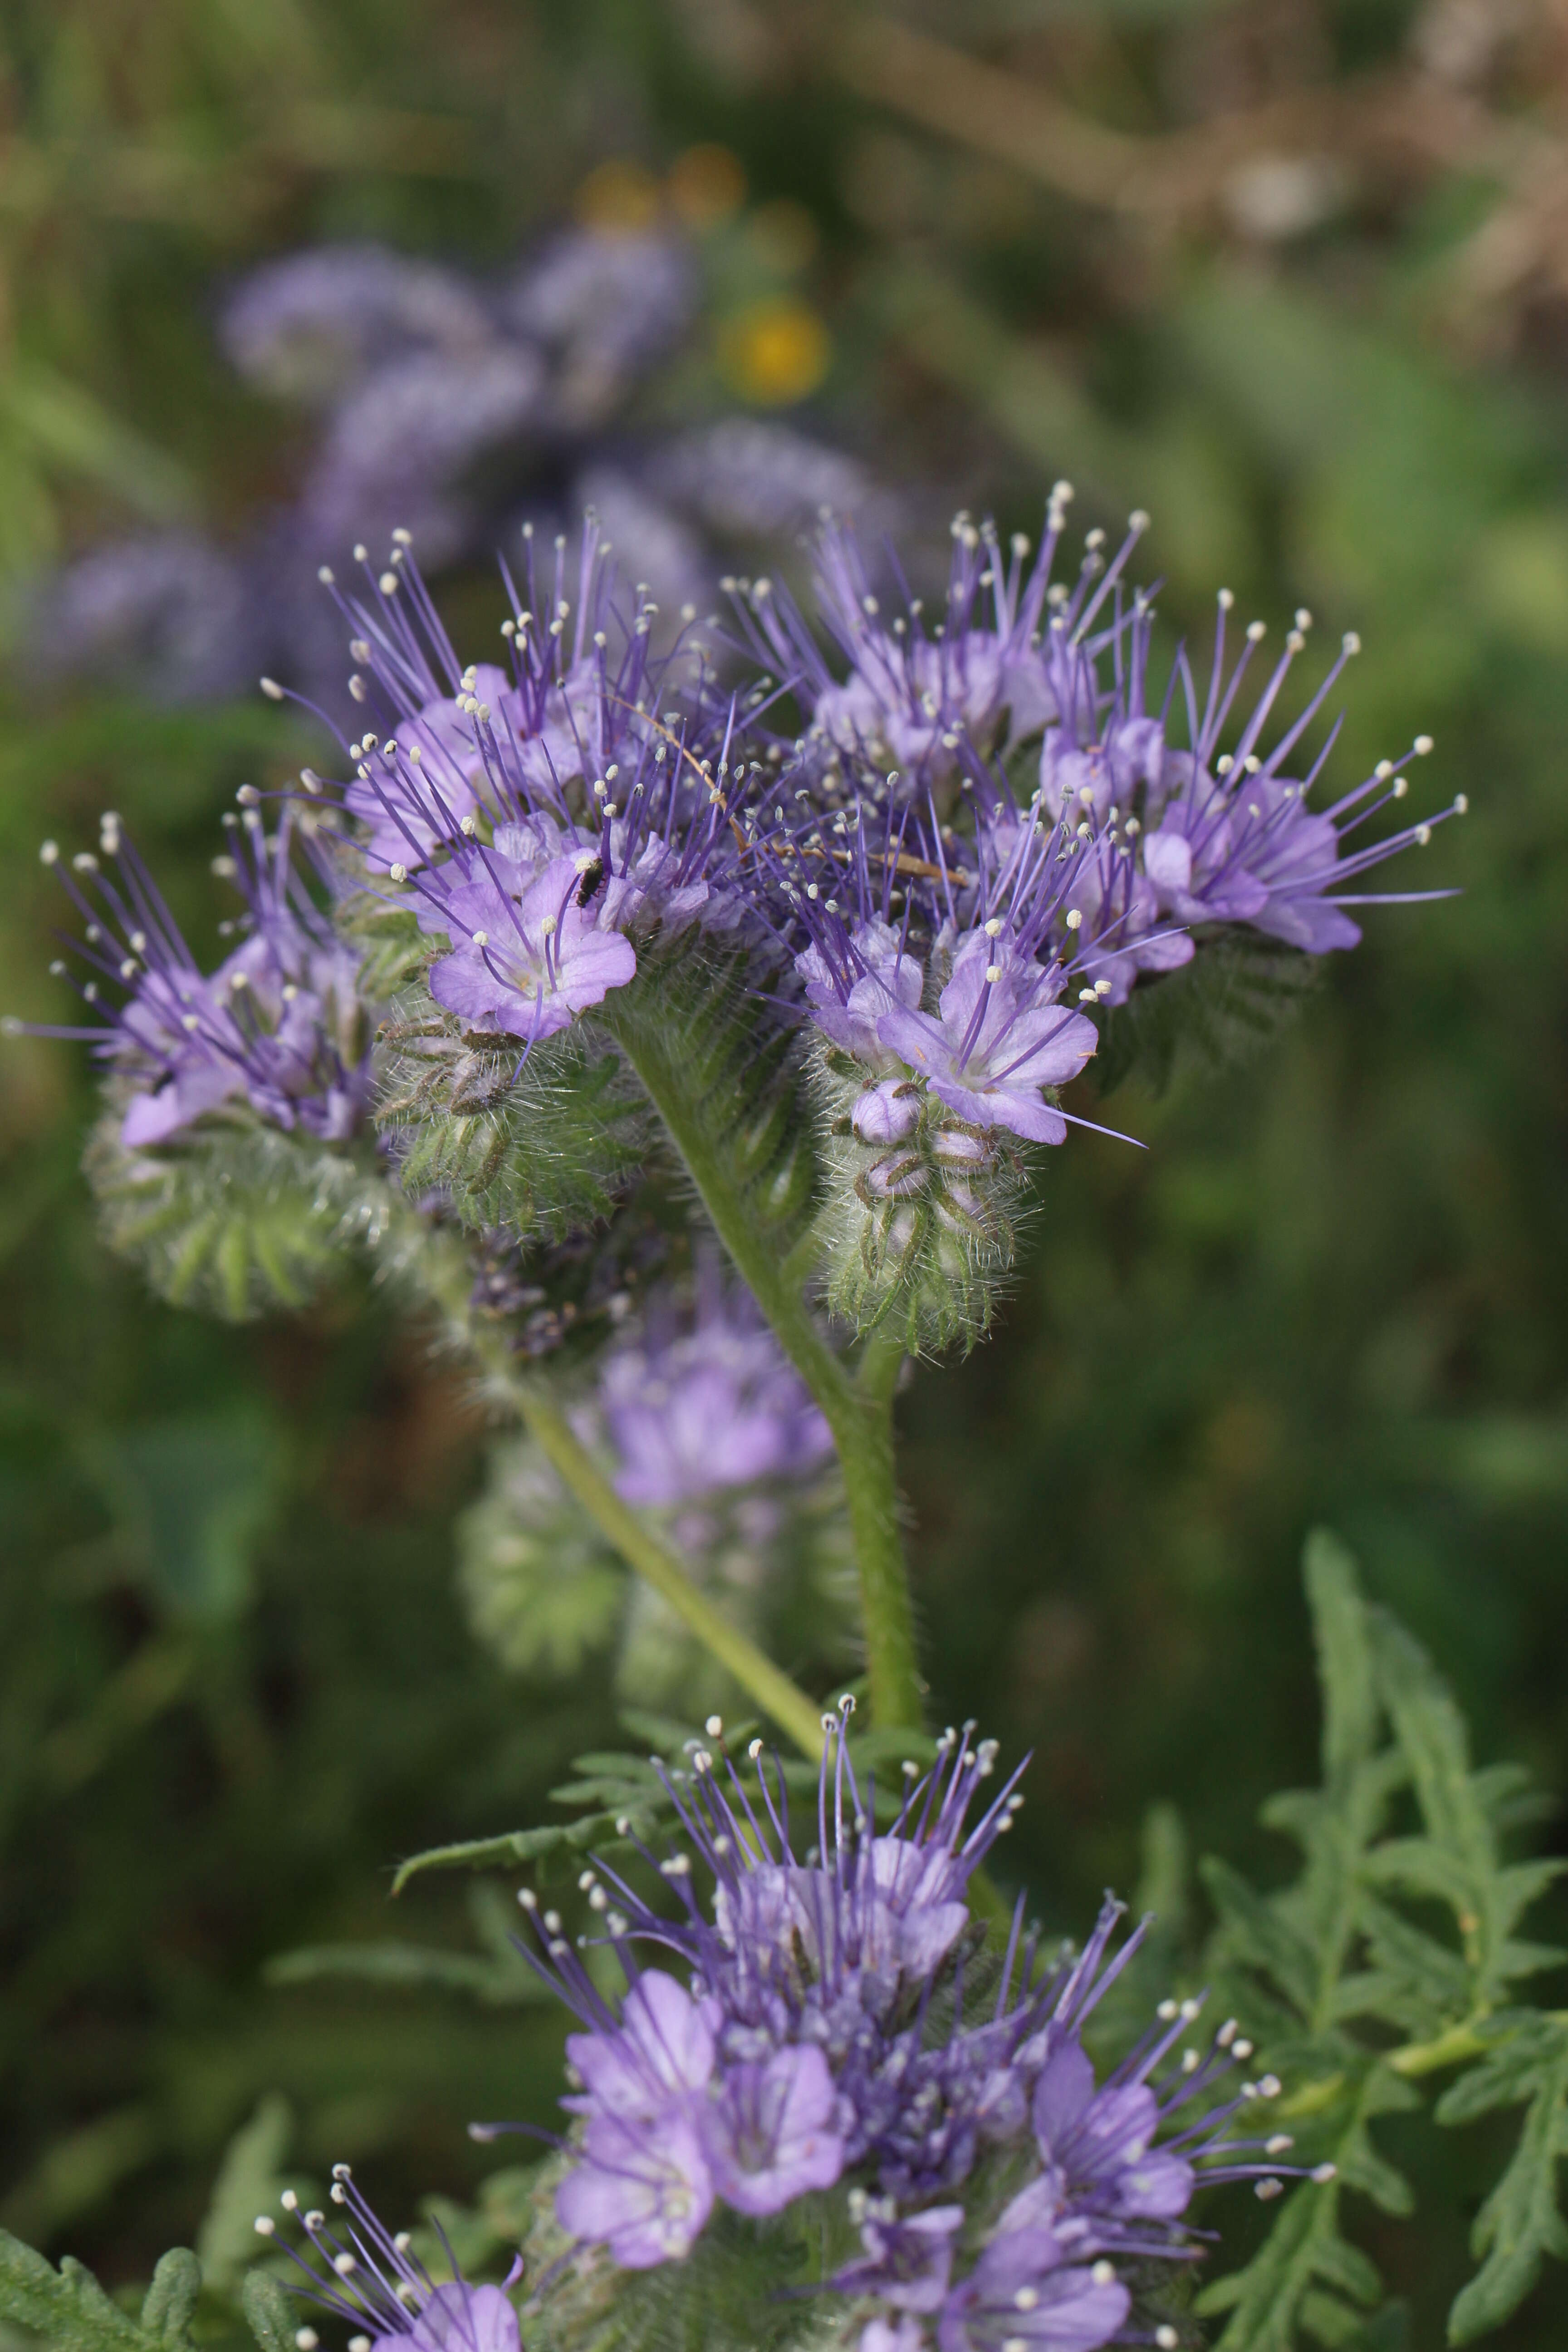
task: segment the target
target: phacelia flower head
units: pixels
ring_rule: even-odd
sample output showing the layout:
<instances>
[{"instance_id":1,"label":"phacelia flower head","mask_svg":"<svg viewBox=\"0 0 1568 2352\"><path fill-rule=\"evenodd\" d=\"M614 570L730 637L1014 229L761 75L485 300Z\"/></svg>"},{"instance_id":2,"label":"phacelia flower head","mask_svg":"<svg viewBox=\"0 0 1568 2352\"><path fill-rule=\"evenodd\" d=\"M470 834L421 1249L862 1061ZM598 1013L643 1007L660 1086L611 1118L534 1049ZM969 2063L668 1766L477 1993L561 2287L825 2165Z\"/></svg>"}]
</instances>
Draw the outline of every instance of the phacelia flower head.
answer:
<instances>
[{"instance_id":1,"label":"phacelia flower head","mask_svg":"<svg viewBox=\"0 0 1568 2352\"><path fill-rule=\"evenodd\" d=\"M599 1402L620 1465L615 1483L631 1503L668 1507L700 1501L727 1490L763 1481L798 1478L817 1469L832 1452L831 1433L747 1291L725 1283L715 1262L700 1267L695 1316L683 1316L657 1297L650 1301L639 1336L619 1342L605 1357L600 1372Z\"/></svg>"},{"instance_id":2,"label":"phacelia flower head","mask_svg":"<svg viewBox=\"0 0 1568 2352\"><path fill-rule=\"evenodd\" d=\"M634 977L637 945L696 924L731 932L746 912L730 880L740 849L728 816L739 782L735 698L719 691L698 648L653 656L647 643L653 606L643 593L629 615L619 606L609 550L590 516L575 567L560 541L547 571L528 539L528 604L505 626L510 665L459 665L400 536L388 568L344 606L358 668L350 686L384 724L345 746L354 774L335 789L307 771L307 790L333 793L379 895L412 908L422 929L447 942L429 975L432 995L472 1028L536 1043Z\"/></svg>"},{"instance_id":3,"label":"phacelia flower head","mask_svg":"<svg viewBox=\"0 0 1568 2352\"><path fill-rule=\"evenodd\" d=\"M628 1979L623 2001L607 2000L554 1913L522 1893L541 1936L535 1964L558 1986L585 2028L571 2038L573 2162L556 2199L562 2226L631 2268L684 2256L719 2203L752 2216L779 2212L806 2192L842 2187L863 2251L827 2283L866 2312L865 2352L1001 2352L1007 2342L1086 2352L1120 2336L1132 2309L1138 2267L1194 2256L1186 2210L1200 2181L1248 2178L1277 2190L1288 2136L1255 2141L1232 2135L1237 2114L1279 2089L1271 2077L1226 2096L1220 2078L1251 2052L1228 2021L1202 2050L1190 2038L1202 2002L1164 2002L1142 2041L1101 2079L1082 2046L1085 2024L1141 1941L1142 1930L1115 1947L1121 1906L1109 1899L1085 1948L1042 1968L1038 1941L1016 1914L998 1979L984 2002L965 2003L964 1976L979 1940L964 1899L968 1879L1019 1806L1016 1773L991 1795L994 1745L949 1731L928 1773L906 1766L906 1792L886 1825L847 1755L847 1701L825 1721L826 1742L808 1849L796 1851L783 1769L747 1780L731 1759L692 1742L689 1769L665 1775L679 1839L663 1858L643 1852L677 1903L672 1916L602 1864L581 1882Z\"/></svg>"},{"instance_id":4,"label":"phacelia flower head","mask_svg":"<svg viewBox=\"0 0 1568 2352\"><path fill-rule=\"evenodd\" d=\"M521 2259L515 2261L503 2285L468 2285L447 2247L453 2278L438 2284L416 2253L408 2232L389 2233L354 2183L348 2165L333 2166L331 2201L338 2210L332 2217L317 2209L301 2213L296 2193L285 2190L280 2200L286 2214L298 2218L311 2259L302 2256L286 2241L279 2241L306 2282L294 2291L353 2327L348 2352L521 2352L520 2324L509 2293L522 2275ZM269 2215L256 2219L256 2232L269 2241L278 2239L278 2226ZM299 2343L314 2342L310 2331L301 2331Z\"/></svg>"},{"instance_id":5,"label":"phacelia flower head","mask_svg":"<svg viewBox=\"0 0 1568 2352\"><path fill-rule=\"evenodd\" d=\"M166 1142L205 1114L244 1108L268 1125L337 1142L354 1135L367 1116L371 1088L367 1015L358 998L356 961L310 894L298 866L298 824L287 814L269 837L248 787L241 817L230 819L231 848L214 866L240 890L246 912L223 929L241 940L210 975L202 971L145 866L112 814L101 820L100 849L63 862L54 843L44 844L43 861L58 871L84 924L82 938L65 940L73 957L51 968L75 986L88 1013L83 1024L37 1031L90 1041L128 1095L121 1133L127 1149L144 1149Z\"/></svg>"},{"instance_id":6,"label":"phacelia flower head","mask_svg":"<svg viewBox=\"0 0 1568 2352\"><path fill-rule=\"evenodd\" d=\"M921 598L903 597L904 609L887 618L854 533L836 522L825 525L818 542L816 592L822 622L849 669L841 680L830 670L808 626L788 595L767 582L752 585L745 607L749 634L766 657L798 677L810 711L809 745L829 769L842 760L897 770L901 791L921 793L952 777L964 760L1025 742L1057 716L1058 688L1043 628L1047 611L1059 611L1086 631L1117 580L1148 518L1137 516L1125 545L1109 567L1100 556L1097 533L1076 586L1052 587L1051 575L1072 490L1058 484L1048 504L1043 541L1032 564L1027 538L1016 535L1005 557L993 523L955 517L949 586L940 619L929 623Z\"/></svg>"}]
</instances>

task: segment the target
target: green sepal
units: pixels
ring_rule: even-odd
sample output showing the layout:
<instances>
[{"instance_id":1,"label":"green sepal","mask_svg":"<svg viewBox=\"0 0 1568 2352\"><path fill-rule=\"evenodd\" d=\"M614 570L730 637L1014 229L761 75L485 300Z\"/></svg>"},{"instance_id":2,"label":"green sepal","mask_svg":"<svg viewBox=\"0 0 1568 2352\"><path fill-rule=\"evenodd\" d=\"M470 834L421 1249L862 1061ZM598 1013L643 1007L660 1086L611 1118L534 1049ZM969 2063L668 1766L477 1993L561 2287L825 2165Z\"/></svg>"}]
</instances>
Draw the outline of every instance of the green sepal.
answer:
<instances>
[{"instance_id":1,"label":"green sepal","mask_svg":"<svg viewBox=\"0 0 1568 2352\"><path fill-rule=\"evenodd\" d=\"M278 1307L298 1309L308 1302L344 1261L344 1223L363 1178L356 1160L301 1133L283 1133L240 1111L210 1115L177 1133L156 1150L129 1150L121 1139L121 1108L111 1097L110 1108L91 1132L83 1168L99 1204L103 1233L111 1249L137 1265L156 1294L170 1303L239 1322Z\"/></svg>"},{"instance_id":2,"label":"green sepal","mask_svg":"<svg viewBox=\"0 0 1568 2352\"><path fill-rule=\"evenodd\" d=\"M938 1097L909 1087L920 1111L909 1135L891 1146L862 1143L852 1126L856 1104L879 1077L819 1038L813 1042L808 1062L825 1184L815 1233L821 1249L821 1276L829 1309L862 1337L875 1331L896 1335L910 1354L932 1355L956 1345L966 1351L984 1337L1016 1255L1018 1225L1027 1192L1025 1149L1005 1130L975 1128L957 1119Z\"/></svg>"},{"instance_id":3,"label":"green sepal","mask_svg":"<svg viewBox=\"0 0 1568 2352\"><path fill-rule=\"evenodd\" d=\"M637 1171L647 1147L647 1117L640 1097L613 1050L582 1023L539 1042L524 1055L521 1040L470 1031L418 989L401 996L382 1028L383 1081L376 1122L396 1137L400 1179L412 1198L439 1188L469 1229L500 1226L559 1235L606 1214Z\"/></svg>"},{"instance_id":4,"label":"green sepal","mask_svg":"<svg viewBox=\"0 0 1568 2352\"><path fill-rule=\"evenodd\" d=\"M352 891L338 902L333 910L334 927L359 955L358 977L362 1002L374 1005L388 1003L397 993L422 979L438 950L438 940L420 931L415 910L367 889Z\"/></svg>"}]
</instances>

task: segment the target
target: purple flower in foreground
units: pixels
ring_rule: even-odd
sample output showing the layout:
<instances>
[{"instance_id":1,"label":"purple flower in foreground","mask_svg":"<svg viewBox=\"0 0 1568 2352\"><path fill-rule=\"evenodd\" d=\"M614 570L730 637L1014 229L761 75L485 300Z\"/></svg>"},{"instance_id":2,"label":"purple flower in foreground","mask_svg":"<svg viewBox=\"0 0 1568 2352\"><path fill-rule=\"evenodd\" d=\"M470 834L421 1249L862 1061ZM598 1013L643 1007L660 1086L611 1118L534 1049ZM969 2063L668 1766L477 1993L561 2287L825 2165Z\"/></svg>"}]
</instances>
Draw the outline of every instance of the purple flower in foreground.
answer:
<instances>
[{"instance_id":1,"label":"purple flower in foreground","mask_svg":"<svg viewBox=\"0 0 1568 2352\"><path fill-rule=\"evenodd\" d=\"M307 2282L296 2291L359 2330L349 2340L349 2352L521 2352L520 2327L509 2294L522 2273L521 2258L515 2262L503 2286L467 2284L453 2261L453 2281L437 2284L412 2250L408 2233L389 2234L353 2182L348 2165L333 2166L331 2200L344 2217L336 2229L321 2210L300 2214L294 2191L285 2191L280 2201L287 2214L298 2215L309 2247L322 2267L303 2258L286 2242L283 2246ZM277 2237L277 2223L263 2215L255 2223L257 2233L269 2240Z\"/></svg>"},{"instance_id":2,"label":"purple flower in foreground","mask_svg":"<svg viewBox=\"0 0 1568 2352\"><path fill-rule=\"evenodd\" d=\"M621 1466L615 1480L619 1492L631 1502L658 1506L689 1503L761 1480L800 1477L816 1470L833 1450L826 1425L747 1292L726 1285L711 1264L701 1270L695 1319L685 1326L655 1299L642 1336L610 1351L601 1370L599 1402Z\"/></svg>"},{"instance_id":3,"label":"purple flower in foreground","mask_svg":"<svg viewBox=\"0 0 1568 2352\"><path fill-rule=\"evenodd\" d=\"M831 1717L808 1853L795 1852L783 1769L748 1785L732 1761L689 1742L690 1771L659 1767L683 1839L662 1859L642 1849L679 1906L671 1916L601 1864L581 1882L631 1988L619 2006L605 1996L555 1914L521 1893L543 1942L533 1962L556 1985L587 2030L571 2038L577 2134L556 2205L562 2226L633 2268L687 2253L716 2202L762 2216L842 2183L862 2252L826 2283L839 2294L875 2301L861 2352L1087 2352L1121 2334L1132 2305L1123 2263L1193 2258L1185 2210L1199 2181L1251 2178L1273 2194L1289 2139L1230 2137L1237 2111L1279 2091L1273 2077L1216 2097L1225 2073L1251 2053L1232 2022L1172 2063L1202 2004L1165 2002L1142 2042L1099 2084L1081 2044L1085 2022L1139 1945L1142 1930L1113 1950L1121 1906L1109 1900L1086 1947L1047 1968L1016 1913L998 1981L975 2014L965 2014L966 1881L1021 1801L1011 1780L968 1821L994 1762L994 1746L949 1731L928 1775L906 1767L907 1790L889 1829L878 1827L876 1790L857 1780L845 1748L849 1700ZM652 1946L687 1972L689 1983L638 1964L637 1948ZM713 1881L710 1900L695 1885L695 1864Z\"/></svg>"},{"instance_id":4,"label":"purple flower in foreground","mask_svg":"<svg viewBox=\"0 0 1568 2352\"><path fill-rule=\"evenodd\" d=\"M241 942L210 976L202 973L142 862L110 814L102 818L99 856L81 853L62 867L55 844L44 845L44 862L57 868L85 925L82 942L71 941L80 971L61 961L52 970L71 979L93 1019L79 1027L35 1026L36 1034L87 1038L131 1087L121 1134L130 1150L159 1146L206 1114L243 1105L270 1126L341 1142L353 1134L367 1116L371 1087L366 1018L356 993L356 961L307 892L294 861L295 829L288 816L269 840L257 809L231 824L233 853L215 862L245 899Z\"/></svg>"},{"instance_id":5,"label":"purple flower in foreground","mask_svg":"<svg viewBox=\"0 0 1568 2352\"><path fill-rule=\"evenodd\" d=\"M969 2276L946 2298L936 2323L939 2352L1007 2352L1018 2346L1029 2352L1092 2352L1119 2335L1131 2309L1131 2295L1110 2261L1075 2262L1067 2246L1048 2230L1025 2230L998 2236L984 2250Z\"/></svg>"},{"instance_id":6,"label":"purple flower in foreground","mask_svg":"<svg viewBox=\"0 0 1568 2352\"><path fill-rule=\"evenodd\" d=\"M471 1031L510 1034L531 1044L569 1025L574 1016L636 976L636 950L623 934L598 929L594 914L579 904L590 856L555 856L539 868L507 852L505 833L496 847L472 856L467 878L447 891L439 910L439 926L453 937L453 950L432 965L427 983L435 1002L458 1015Z\"/></svg>"},{"instance_id":7,"label":"purple flower in foreground","mask_svg":"<svg viewBox=\"0 0 1568 2352\"><path fill-rule=\"evenodd\" d=\"M1040 1088L1058 1087L1078 1075L1099 1046L1098 1032L1088 1018L1054 1001L1050 975L1016 953L999 922L962 940L940 1003L940 1018L900 1005L881 1013L876 1031L882 1045L899 1055L961 1118L981 1128L1002 1126L1028 1139L1054 1145L1065 1139L1067 1120L1041 1099Z\"/></svg>"}]
</instances>

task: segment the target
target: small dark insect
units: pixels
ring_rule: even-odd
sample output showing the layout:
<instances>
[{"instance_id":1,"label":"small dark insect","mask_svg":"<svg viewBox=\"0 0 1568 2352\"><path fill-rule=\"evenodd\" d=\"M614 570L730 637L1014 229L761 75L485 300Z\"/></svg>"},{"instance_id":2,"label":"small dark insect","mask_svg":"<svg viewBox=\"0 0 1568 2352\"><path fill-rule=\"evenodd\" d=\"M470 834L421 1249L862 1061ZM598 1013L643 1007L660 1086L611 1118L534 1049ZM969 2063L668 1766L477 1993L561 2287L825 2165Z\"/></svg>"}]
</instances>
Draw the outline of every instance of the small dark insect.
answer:
<instances>
[{"instance_id":1,"label":"small dark insect","mask_svg":"<svg viewBox=\"0 0 1568 2352\"><path fill-rule=\"evenodd\" d=\"M576 904L579 908L586 908L605 880L605 866L602 859L596 857L584 871L582 880L576 897Z\"/></svg>"}]
</instances>

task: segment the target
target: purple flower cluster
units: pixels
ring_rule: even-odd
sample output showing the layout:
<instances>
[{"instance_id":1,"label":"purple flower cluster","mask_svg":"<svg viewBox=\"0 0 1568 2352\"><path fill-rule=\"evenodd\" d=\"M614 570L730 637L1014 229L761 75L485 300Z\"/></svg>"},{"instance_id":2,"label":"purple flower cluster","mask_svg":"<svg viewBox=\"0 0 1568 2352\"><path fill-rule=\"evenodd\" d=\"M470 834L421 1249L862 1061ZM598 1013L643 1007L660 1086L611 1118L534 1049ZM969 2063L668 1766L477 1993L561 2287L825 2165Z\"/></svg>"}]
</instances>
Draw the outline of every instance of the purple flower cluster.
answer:
<instances>
[{"instance_id":1,"label":"purple flower cluster","mask_svg":"<svg viewBox=\"0 0 1568 2352\"><path fill-rule=\"evenodd\" d=\"M734 701L716 690L702 651L682 638L665 655L649 651L655 604L643 590L629 614L619 606L608 550L591 514L574 563L559 538L547 565L528 534L523 590L507 580L516 615L504 625L510 666L459 664L400 531L384 572L364 571L364 593L341 600L352 634L353 699L384 725L342 745L353 774L332 791L384 897L412 910L422 930L444 943L429 972L429 993L471 1034L512 1037L530 1049L634 978L639 942L689 928L732 933L745 912L732 882L740 851L729 824Z\"/></svg>"},{"instance_id":2,"label":"purple flower cluster","mask_svg":"<svg viewBox=\"0 0 1568 2352\"><path fill-rule=\"evenodd\" d=\"M620 1465L615 1484L626 1501L658 1507L693 1504L736 1487L802 1476L817 1469L832 1453L831 1433L747 1291L724 1283L716 1263L700 1268L695 1316L679 1318L657 1297L650 1300L638 1336L613 1348L600 1369L598 1403Z\"/></svg>"},{"instance_id":3,"label":"purple flower cluster","mask_svg":"<svg viewBox=\"0 0 1568 2352\"><path fill-rule=\"evenodd\" d=\"M1271 2077L1225 2095L1219 2077L1251 2053L1227 2021L1205 2051L1186 2043L1200 2002L1167 2003L1133 2052L1099 2083L1081 2040L1088 2018L1138 1946L1138 1933L1112 1949L1121 1906L1109 1900L1083 1952L1047 1968L1016 1913L996 1988L967 2015L963 1983L977 1950L964 1895L969 1878L1020 1805L1016 1772L990 1795L995 1746L949 1730L923 1778L914 1769L891 1827L879 1830L875 1787L859 1785L847 1750L848 1700L830 1717L809 1851L796 1854L782 1769L771 1780L754 1741L755 1785L701 1746L666 1781L683 1841L663 1858L643 1852L679 1906L671 1916L604 1864L581 1881L628 1979L624 2000L607 2000L554 1913L521 1895L541 1928L541 1968L585 2028L569 2039L573 2164L556 2195L562 2227L632 2269L687 2255L719 2203L747 2216L774 2215L808 2193L844 2186L862 2252L826 2283L866 2305L863 2352L914 2352L934 2337L941 2352L994 2352L1003 2339L1085 2352L1120 2334L1132 2305L1121 2265L1194 2255L1184 2216L1201 2181L1252 2177L1272 2194L1289 2138L1237 2139L1228 2129L1238 2111L1278 2092ZM643 1966L651 1946L680 1971Z\"/></svg>"},{"instance_id":4,"label":"purple flower cluster","mask_svg":"<svg viewBox=\"0 0 1568 2352\"><path fill-rule=\"evenodd\" d=\"M771 581L731 583L752 653L790 681L810 720L791 748L774 807L750 811L744 825L776 936L792 950L812 1018L828 1045L858 1066L865 1095L852 1119L861 1139L896 1140L934 1095L965 1125L1058 1142L1064 1118L1044 1096L1083 1067L1096 1035L1067 1004L1121 1003L1140 980L1187 963L1205 928L1244 924L1313 954L1357 942L1352 906L1426 893L1365 893L1356 887L1370 866L1431 836L1431 820L1367 841L1363 829L1406 793L1408 764L1432 748L1427 738L1323 808L1309 805L1335 733L1310 757L1304 740L1358 644L1351 635L1301 710L1269 736L1269 724L1311 622L1302 612L1252 701L1244 693L1265 626L1252 623L1233 659L1222 593L1210 670L1201 685L1184 649L1161 688L1152 679L1152 609L1125 573L1148 518L1134 514L1122 545L1108 559L1094 530L1074 580L1053 581L1071 489L1057 486L1037 555L1019 535L1005 556L992 526L958 517L942 617L931 622L917 596L889 618L851 533L832 525L820 541L818 595L826 627L849 669L837 677L799 610Z\"/></svg>"},{"instance_id":5,"label":"purple flower cluster","mask_svg":"<svg viewBox=\"0 0 1568 2352\"><path fill-rule=\"evenodd\" d=\"M370 1102L369 1017L359 999L356 961L309 891L299 867L298 839L312 821L286 814L268 837L253 792L246 787L242 814L226 819L232 845L213 865L240 892L246 912L220 928L240 940L210 975L202 971L143 863L112 813L103 815L98 854L82 852L65 864L54 842L43 845L42 861L58 872L84 925L83 937L63 940L74 958L50 967L76 988L88 1015L80 1025L9 1024L36 1034L89 1040L126 1094L121 1140L132 1150L161 1146L206 1115L243 1110L272 1127L338 1143L353 1137L365 1120Z\"/></svg>"},{"instance_id":6,"label":"purple flower cluster","mask_svg":"<svg viewBox=\"0 0 1568 2352\"><path fill-rule=\"evenodd\" d=\"M280 2242L307 2283L296 2291L353 2327L347 2352L521 2352L519 2321L509 2294L522 2274L519 2259L502 2285L468 2285L447 2248L453 2273L450 2283L437 2284L413 2251L408 2232L389 2233L353 2182L349 2166L340 2163L332 2167L331 2203L342 2213L342 2226L335 2229L321 2210L300 2212L297 2194L286 2189L280 2200L286 2213L299 2218L310 2250L321 2264L302 2258L286 2241ZM277 2224L265 2214L255 2221L256 2232L268 2241L277 2238ZM295 2339L304 2352L314 2352L314 2332L302 2329Z\"/></svg>"}]
</instances>

